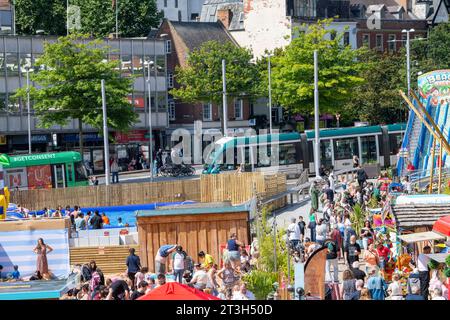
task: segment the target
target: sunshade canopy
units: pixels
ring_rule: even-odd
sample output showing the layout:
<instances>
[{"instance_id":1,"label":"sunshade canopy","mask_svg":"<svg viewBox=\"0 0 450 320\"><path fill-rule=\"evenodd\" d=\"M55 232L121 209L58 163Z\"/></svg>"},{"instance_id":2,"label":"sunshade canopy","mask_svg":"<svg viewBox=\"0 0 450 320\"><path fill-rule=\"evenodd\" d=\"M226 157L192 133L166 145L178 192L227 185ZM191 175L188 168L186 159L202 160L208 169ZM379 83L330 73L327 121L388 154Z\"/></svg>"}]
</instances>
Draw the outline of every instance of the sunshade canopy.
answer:
<instances>
[{"instance_id":1,"label":"sunshade canopy","mask_svg":"<svg viewBox=\"0 0 450 320\"><path fill-rule=\"evenodd\" d=\"M214 296L205 293L201 291L183 284L176 282L169 282L151 291L147 294L137 299L140 300L221 300Z\"/></svg>"},{"instance_id":2,"label":"sunshade canopy","mask_svg":"<svg viewBox=\"0 0 450 320\"><path fill-rule=\"evenodd\" d=\"M410 234L404 235L400 235L399 238L403 241L407 243L412 243L416 242L425 241L436 240L445 239L445 236L442 236L442 235L432 231L428 231L430 232L423 232Z\"/></svg>"}]
</instances>

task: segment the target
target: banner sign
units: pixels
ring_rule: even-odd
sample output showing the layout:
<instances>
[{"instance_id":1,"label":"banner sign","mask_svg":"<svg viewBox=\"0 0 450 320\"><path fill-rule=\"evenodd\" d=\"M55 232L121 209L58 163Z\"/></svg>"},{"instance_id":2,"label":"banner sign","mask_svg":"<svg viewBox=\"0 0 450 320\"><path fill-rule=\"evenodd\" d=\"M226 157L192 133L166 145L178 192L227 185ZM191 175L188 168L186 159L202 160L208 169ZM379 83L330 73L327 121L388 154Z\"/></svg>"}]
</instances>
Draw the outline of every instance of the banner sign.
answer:
<instances>
[{"instance_id":1,"label":"banner sign","mask_svg":"<svg viewBox=\"0 0 450 320\"><path fill-rule=\"evenodd\" d=\"M443 101L450 100L450 69L445 70L438 70L426 73L418 77L418 83L419 93L422 98L427 99L431 96L431 105L436 106Z\"/></svg>"},{"instance_id":2,"label":"banner sign","mask_svg":"<svg viewBox=\"0 0 450 320\"><path fill-rule=\"evenodd\" d=\"M52 188L52 180L51 169L50 165L45 165L41 166L32 166L27 168L28 188L31 189L35 189Z\"/></svg>"},{"instance_id":3,"label":"banner sign","mask_svg":"<svg viewBox=\"0 0 450 320\"><path fill-rule=\"evenodd\" d=\"M19 188L19 190L25 189L28 187L27 176L27 172L25 168L17 168L13 169L7 169L6 172L6 184L10 190L12 190L16 188Z\"/></svg>"}]
</instances>

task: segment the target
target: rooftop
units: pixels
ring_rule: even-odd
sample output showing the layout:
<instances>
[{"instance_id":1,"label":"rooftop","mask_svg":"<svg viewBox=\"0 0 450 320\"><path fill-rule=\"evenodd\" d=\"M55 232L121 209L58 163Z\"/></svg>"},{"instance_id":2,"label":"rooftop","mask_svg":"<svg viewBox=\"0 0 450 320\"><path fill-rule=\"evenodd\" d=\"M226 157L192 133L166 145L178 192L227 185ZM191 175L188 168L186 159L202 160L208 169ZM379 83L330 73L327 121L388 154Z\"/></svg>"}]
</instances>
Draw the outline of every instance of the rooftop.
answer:
<instances>
[{"instance_id":1,"label":"rooftop","mask_svg":"<svg viewBox=\"0 0 450 320\"><path fill-rule=\"evenodd\" d=\"M210 41L217 41L221 43L228 42L232 42L236 44L235 40L231 37L221 22L183 22L171 21L169 22L176 31L176 32L183 40L190 51L194 50L202 46L205 42Z\"/></svg>"}]
</instances>

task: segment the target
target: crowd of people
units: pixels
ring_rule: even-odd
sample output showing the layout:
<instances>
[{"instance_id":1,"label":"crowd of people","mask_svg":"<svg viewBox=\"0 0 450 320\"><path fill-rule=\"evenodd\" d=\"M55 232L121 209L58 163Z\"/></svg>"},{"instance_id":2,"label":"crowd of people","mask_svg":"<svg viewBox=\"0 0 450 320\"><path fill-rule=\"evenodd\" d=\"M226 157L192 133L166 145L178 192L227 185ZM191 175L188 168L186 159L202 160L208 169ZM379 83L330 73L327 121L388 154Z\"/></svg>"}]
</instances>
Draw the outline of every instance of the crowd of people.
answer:
<instances>
[{"instance_id":1,"label":"crowd of people","mask_svg":"<svg viewBox=\"0 0 450 320\"><path fill-rule=\"evenodd\" d=\"M432 299L440 300L447 296L446 288L435 272L434 279L430 280L428 263L430 259L425 255L430 252L430 247L425 247L422 254L418 256L417 261L411 261L409 266L412 271L408 277L406 293L399 281L400 275L395 267L396 259L389 233L378 222L375 215L370 214L368 209L374 201L377 207L382 208L390 201L390 193L389 186L392 182L384 171L374 183L368 181L368 176L362 167L356 162L358 168L353 181L348 182L344 180L336 181L332 171L327 176L322 168L322 179L313 181L310 189L311 205L308 224L304 223L302 215L297 221L294 217L287 229L288 238L292 247L297 247L302 243L304 250L303 254L305 261L314 251L325 247L327 251L326 260L326 276L327 286L330 297L333 290L333 284L339 284L339 260L343 261L346 267L339 291L334 293L334 299L355 300L382 300L386 299L399 300L425 300ZM365 215L364 227L356 229L357 220L355 209L356 204ZM406 193L411 190L408 179L403 179L404 185L402 189ZM342 192L336 192L336 188L339 181ZM304 237L308 228L310 238ZM389 220L389 211L384 219ZM321 213L319 209L319 203L322 203Z\"/></svg>"},{"instance_id":2,"label":"crowd of people","mask_svg":"<svg viewBox=\"0 0 450 320\"><path fill-rule=\"evenodd\" d=\"M253 264L250 257L257 258L259 253L257 239L252 244L249 254L241 242L237 239L236 234L231 234L223 257L223 266L219 267L212 255L202 251L198 252L196 259L188 255L182 246L176 244L170 245L164 245L159 248L155 257L155 273L151 273L148 268L141 265L141 261L134 248L129 248L129 255L125 262L127 272L115 277L106 278L94 260L84 265L75 265L73 272L75 277L76 287L68 292L62 299L95 300L135 300L167 282L176 282L187 285L224 300L255 300L254 295L242 280L242 276L251 270Z\"/></svg>"}]
</instances>

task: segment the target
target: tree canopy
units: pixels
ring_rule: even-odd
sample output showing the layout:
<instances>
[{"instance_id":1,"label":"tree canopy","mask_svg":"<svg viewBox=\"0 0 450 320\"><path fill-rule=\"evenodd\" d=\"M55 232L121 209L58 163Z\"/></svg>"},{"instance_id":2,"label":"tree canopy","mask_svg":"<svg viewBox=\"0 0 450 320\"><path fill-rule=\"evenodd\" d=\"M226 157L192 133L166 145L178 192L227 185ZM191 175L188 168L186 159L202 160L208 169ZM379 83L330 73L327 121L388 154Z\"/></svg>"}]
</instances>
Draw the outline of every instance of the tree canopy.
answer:
<instances>
[{"instance_id":1,"label":"tree canopy","mask_svg":"<svg viewBox=\"0 0 450 320\"><path fill-rule=\"evenodd\" d=\"M18 34L35 34L37 30L44 30L45 34L56 35L67 35L66 22L67 13L66 10L66 0L15 0L16 12L16 25ZM158 12L155 0L118 0L119 22L119 35L123 37L139 37L148 35L152 27L157 27L163 16L161 12ZM76 31L96 37L103 37L115 32L115 2L106 0L102 1L94 0L70 0L68 5L75 5L80 7L81 19L81 29Z\"/></svg>"},{"instance_id":2,"label":"tree canopy","mask_svg":"<svg viewBox=\"0 0 450 320\"><path fill-rule=\"evenodd\" d=\"M272 91L274 100L290 110L297 112L309 112L313 110L314 102L314 50L318 50L319 102L321 113L336 112L351 98L353 88L364 83L364 79L359 75L365 66L357 59L361 56L362 49L355 50L348 46L343 45L343 33L325 29L330 24L331 20L323 20L315 24L305 25L297 30L297 35L290 44L272 58Z\"/></svg>"},{"instance_id":3,"label":"tree canopy","mask_svg":"<svg viewBox=\"0 0 450 320\"><path fill-rule=\"evenodd\" d=\"M240 48L230 42L222 43L215 41L205 42L200 48L189 53L186 67L177 67L175 74L175 80L178 87L169 91L174 97L186 102L212 102L222 105L222 93L223 89L222 74L222 60L225 59L226 63L226 73L227 95L231 97L254 97L256 91L259 83L259 76L256 65L251 63L252 55L250 51L244 48Z\"/></svg>"},{"instance_id":4,"label":"tree canopy","mask_svg":"<svg viewBox=\"0 0 450 320\"><path fill-rule=\"evenodd\" d=\"M363 121L367 121L373 124L381 124L399 122L404 118L406 109L403 103L403 100L398 93L399 89L405 90L406 86L406 81L401 70L405 68L404 54L392 54L386 53L382 54L372 51L367 51L361 58L361 62L366 63L366 68L359 75L367 81L352 90L352 98L346 103L342 113L343 123L352 125L351 120L356 119Z\"/></svg>"},{"instance_id":5,"label":"tree canopy","mask_svg":"<svg viewBox=\"0 0 450 320\"><path fill-rule=\"evenodd\" d=\"M34 71L29 78L37 84L30 88L30 97L34 103L33 108L41 126L45 128L49 128L54 125L65 125L70 119L78 119L80 138L80 145L82 149L82 124L88 124L102 132L103 119L102 110L101 79L105 80L108 123L109 128L121 131L127 131L138 118L125 97L132 92L132 79L121 77L121 73L117 69L119 62L115 60L110 62L105 59L108 49L101 40L88 41L86 36L79 36L71 35L67 37L60 37L57 42L44 44L44 53L36 62ZM18 90L15 96L25 98L28 90L24 87Z\"/></svg>"}]
</instances>

